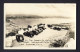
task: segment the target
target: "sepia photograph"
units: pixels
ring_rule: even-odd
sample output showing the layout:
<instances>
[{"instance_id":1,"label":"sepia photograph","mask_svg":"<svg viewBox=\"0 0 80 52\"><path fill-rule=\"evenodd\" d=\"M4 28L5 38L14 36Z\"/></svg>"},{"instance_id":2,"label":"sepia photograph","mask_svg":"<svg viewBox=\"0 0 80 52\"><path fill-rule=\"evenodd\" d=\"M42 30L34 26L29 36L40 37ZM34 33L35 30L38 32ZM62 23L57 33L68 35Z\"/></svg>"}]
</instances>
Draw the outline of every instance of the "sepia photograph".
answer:
<instances>
[{"instance_id":1,"label":"sepia photograph","mask_svg":"<svg viewBox=\"0 0 80 52\"><path fill-rule=\"evenodd\" d=\"M74 49L72 50L76 50L76 3L4 3L4 35L3 33L4 37L4 49L27 49L25 50L30 49L39 49L54 50L59 49L63 50L65 49L70 50Z\"/></svg>"}]
</instances>

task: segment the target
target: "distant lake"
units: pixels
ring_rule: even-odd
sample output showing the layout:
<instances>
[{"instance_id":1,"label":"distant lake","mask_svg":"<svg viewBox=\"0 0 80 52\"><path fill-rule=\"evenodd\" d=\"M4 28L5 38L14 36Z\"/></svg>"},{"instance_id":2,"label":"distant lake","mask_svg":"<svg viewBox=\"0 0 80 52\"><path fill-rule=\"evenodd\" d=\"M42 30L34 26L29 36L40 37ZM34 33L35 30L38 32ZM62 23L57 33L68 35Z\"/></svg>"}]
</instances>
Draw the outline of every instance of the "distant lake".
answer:
<instances>
[{"instance_id":1,"label":"distant lake","mask_svg":"<svg viewBox=\"0 0 80 52\"><path fill-rule=\"evenodd\" d=\"M54 24L65 23L70 23L70 20L68 19L62 19L58 18L60 19L56 18L50 18L38 19L31 19L25 18L27 19L11 19L12 22L19 26L27 27L25 26L30 25L36 25L40 23L50 24Z\"/></svg>"}]
</instances>

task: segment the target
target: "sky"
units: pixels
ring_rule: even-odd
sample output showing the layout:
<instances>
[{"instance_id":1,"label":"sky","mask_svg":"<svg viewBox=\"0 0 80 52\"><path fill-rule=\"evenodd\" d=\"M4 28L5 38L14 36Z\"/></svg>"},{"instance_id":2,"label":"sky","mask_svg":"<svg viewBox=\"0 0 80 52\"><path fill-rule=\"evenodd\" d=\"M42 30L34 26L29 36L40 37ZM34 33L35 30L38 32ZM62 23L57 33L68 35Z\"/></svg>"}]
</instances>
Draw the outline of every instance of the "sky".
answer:
<instances>
[{"instance_id":1,"label":"sky","mask_svg":"<svg viewBox=\"0 0 80 52\"><path fill-rule=\"evenodd\" d=\"M75 18L76 16L76 4L74 3L5 3L4 6L4 13L7 14L21 14L30 15L34 15L47 16L62 16L71 18Z\"/></svg>"},{"instance_id":2,"label":"sky","mask_svg":"<svg viewBox=\"0 0 80 52\"><path fill-rule=\"evenodd\" d=\"M53 16L53 19L52 20L51 19L49 20L48 18L47 20L43 20L41 21L41 20L37 20L39 22L40 21L40 22L45 22L45 23L72 23L72 24L76 24L76 4L75 3L4 3L4 15L11 14L14 15L14 14L25 14L25 15ZM34 22L33 24L36 22L37 23L35 19L35 22L34 22L34 20L33 21L31 20L31 22ZM29 19L24 21L28 21ZM60 17L57 17L57 16L60 16ZM61 17L63 17L62 19ZM20 21L22 23L22 21ZM30 23L31 25L32 23ZM56 16L56 17L55 17ZM16 20L15 21L16 21ZM19 23L18 23L19 24Z\"/></svg>"}]
</instances>

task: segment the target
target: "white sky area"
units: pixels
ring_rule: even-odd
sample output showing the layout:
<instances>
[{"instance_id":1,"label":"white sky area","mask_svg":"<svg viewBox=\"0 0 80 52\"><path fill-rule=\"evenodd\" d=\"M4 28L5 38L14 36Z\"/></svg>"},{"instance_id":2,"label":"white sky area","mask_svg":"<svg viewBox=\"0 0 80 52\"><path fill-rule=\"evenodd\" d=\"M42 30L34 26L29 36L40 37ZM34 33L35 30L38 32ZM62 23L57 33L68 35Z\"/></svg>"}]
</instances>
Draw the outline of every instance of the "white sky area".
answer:
<instances>
[{"instance_id":1,"label":"white sky area","mask_svg":"<svg viewBox=\"0 0 80 52\"><path fill-rule=\"evenodd\" d=\"M62 16L67 17L76 18L76 4L74 3L5 3L4 6L4 13L7 14L24 14L29 15L27 14L31 15L35 15L46 16Z\"/></svg>"}]
</instances>

